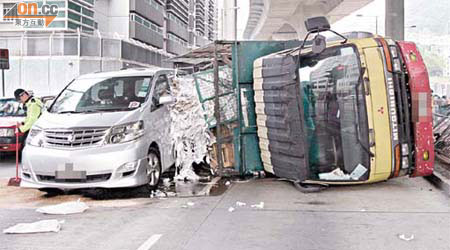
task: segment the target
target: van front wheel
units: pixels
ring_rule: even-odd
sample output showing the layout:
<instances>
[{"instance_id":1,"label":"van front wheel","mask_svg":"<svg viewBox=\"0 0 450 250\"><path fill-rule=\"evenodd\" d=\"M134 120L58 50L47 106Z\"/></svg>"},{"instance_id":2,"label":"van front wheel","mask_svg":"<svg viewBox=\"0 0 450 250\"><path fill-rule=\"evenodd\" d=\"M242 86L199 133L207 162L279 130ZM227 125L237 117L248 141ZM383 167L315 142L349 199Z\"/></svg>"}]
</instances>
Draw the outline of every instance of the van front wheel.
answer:
<instances>
[{"instance_id":1,"label":"van front wheel","mask_svg":"<svg viewBox=\"0 0 450 250\"><path fill-rule=\"evenodd\" d=\"M161 169L161 164L160 155L158 150L154 148L150 148L149 151L147 158L148 158L148 162L146 170L147 176L149 181L148 184L149 187L152 188L156 187L159 183L162 170Z\"/></svg>"}]
</instances>

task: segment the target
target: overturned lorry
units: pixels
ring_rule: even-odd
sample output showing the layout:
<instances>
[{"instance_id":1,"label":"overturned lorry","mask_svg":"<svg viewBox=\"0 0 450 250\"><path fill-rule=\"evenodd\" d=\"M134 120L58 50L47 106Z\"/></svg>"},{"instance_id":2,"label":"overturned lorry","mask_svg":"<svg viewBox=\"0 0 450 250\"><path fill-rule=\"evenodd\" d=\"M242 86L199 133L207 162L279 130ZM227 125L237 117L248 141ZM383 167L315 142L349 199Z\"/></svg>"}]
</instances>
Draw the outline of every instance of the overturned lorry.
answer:
<instances>
[{"instance_id":1,"label":"overturned lorry","mask_svg":"<svg viewBox=\"0 0 450 250\"><path fill-rule=\"evenodd\" d=\"M206 112L205 118L217 138L212 157L219 175L260 173L264 171L297 183L349 184L376 182L402 176L424 176L432 174L434 162L431 101L431 94L427 71L421 56L414 43L394 40L377 36L363 34L363 39L339 35L330 43L319 33L331 31L326 18L314 18L305 22L309 33L304 41L238 41L230 42L218 41L208 47L202 48L171 60L177 65L193 71L200 99ZM201 98L204 92L209 82L209 97ZM311 41L307 39L312 33L316 36ZM231 76L229 82L224 79L224 75ZM224 70L229 70L229 74L223 74Z\"/></svg>"}]
</instances>

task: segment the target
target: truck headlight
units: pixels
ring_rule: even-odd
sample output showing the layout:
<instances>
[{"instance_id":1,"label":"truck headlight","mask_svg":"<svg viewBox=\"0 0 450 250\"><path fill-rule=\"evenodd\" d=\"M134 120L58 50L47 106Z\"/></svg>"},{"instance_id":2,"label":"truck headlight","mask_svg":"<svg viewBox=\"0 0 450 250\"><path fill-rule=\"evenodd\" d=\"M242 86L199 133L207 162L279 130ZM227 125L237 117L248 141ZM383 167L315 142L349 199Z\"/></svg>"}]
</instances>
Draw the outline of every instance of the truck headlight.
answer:
<instances>
[{"instance_id":1,"label":"truck headlight","mask_svg":"<svg viewBox=\"0 0 450 250\"><path fill-rule=\"evenodd\" d=\"M112 144L124 143L127 142L135 140L141 137L144 133L144 122L142 121L136 121L138 122L129 123L113 127L110 129L110 133L107 140L107 143Z\"/></svg>"},{"instance_id":2,"label":"truck headlight","mask_svg":"<svg viewBox=\"0 0 450 250\"><path fill-rule=\"evenodd\" d=\"M397 58L393 60L393 70L396 72L401 72L401 64L399 59Z\"/></svg>"},{"instance_id":3,"label":"truck headlight","mask_svg":"<svg viewBox=\"0 0 450 250\"><path fill-rule=\"evenodd\" d=\"M404 143L403 145L402 143L402 155L405 156L409 154L409 148L408 144Z\"/></svg>"},{"instance_id":4,"label":"truck headlight","mask_svg":"<svg viewBox=\"0 0 450 250\"><path fill-rule=\"evenodd\" d=\"M36 128L32 128L29 133L26 142L27 144L32 146L41 147L43 143L44 139L44 137L42 129L38 128L34 127Z\"/></svg>"},{"instance_id":5,"label":"truck headlight","mask_svg":"<svg viewBox=\"0 0 450 250\"><path fill-rule=\"evenodd\" d=\"M402 160L402 168L404 169L409 167L409 161L408 157L403 157Z\"/></svg>"},{"instance_id":6,"label":"truck headlight","mask_svg":"<svg viewBox=\"0 0 450 250\"><path fill-rule=\"evenodd\" d=\"M390 46L390 51L393 58L397 58L398 57L397 48L394 46Z\"/></svg>"}]
</instances>

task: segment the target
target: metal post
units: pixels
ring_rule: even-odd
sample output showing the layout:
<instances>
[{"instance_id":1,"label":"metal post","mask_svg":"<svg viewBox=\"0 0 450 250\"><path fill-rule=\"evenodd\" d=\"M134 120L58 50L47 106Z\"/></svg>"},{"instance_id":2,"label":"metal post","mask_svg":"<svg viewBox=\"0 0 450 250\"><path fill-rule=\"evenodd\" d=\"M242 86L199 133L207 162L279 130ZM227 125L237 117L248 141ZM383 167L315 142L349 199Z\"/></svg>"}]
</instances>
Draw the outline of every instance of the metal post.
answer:
<instances>
[{"instance_id":1,"label":"metal post","mask_svg":"<svg viewBox=\"0 0 450 250\"><path fill-rule=\"evenodd\" d=\"M404 40L404 19L405 21L404 14L404 0L386 0L385 7L386 18L385 23L385 34L386 36L396 40Z\"/></svg>"},{"instance_id":2,"label":"metal post","mask_svg":"<svg viewBox=\"0 0 450 250\"><path fill-rule=\"evenodd\" d=\"M237 0L234 0L234 7L235 11L234 20L234 27L235 25L234 29L235 33L234 36L235 34L234 40L237 41L237 25L238 27L237 22L238 20L237 19L238 13Z\"/></svg>"},{"instance_id":3,"label":"metal post","mask_svg":"<svg viewBox=\"0 0 450 250\"><path fill-rule=\"evenodd\" d=\"M2 69L2 89L3 97L6 97L5 86L4 73L4 69Z\"/></svg>"},{"instance_id":4,"label":"metal post","mask_svg":"<svg viewBox=\"0 0 450 250\"><path fill-rule=\"evenodd\" d=\"M378 16L375 16L376 24L376 28L375 26L376 30L376 35L378 35Z\"/></svg>"},{"instance_id":5,"label":"metal post","mask_svg":"<svg viewBox=\"0 0 450 250\"><path fill-rule=\"evenodd\" d=\"M218 55L217 46L219 46L216 42L214 45L214 58L213 62L214 70L214 88L215 92L214 105L214 110L216 121L216 153L218 165L219 175L222 176L223 172L222 146L221 143L222 138L221 131L221 124L220 103L219 98L220 100L219 83L219 70Z\"/></svg>"}]
</instances>

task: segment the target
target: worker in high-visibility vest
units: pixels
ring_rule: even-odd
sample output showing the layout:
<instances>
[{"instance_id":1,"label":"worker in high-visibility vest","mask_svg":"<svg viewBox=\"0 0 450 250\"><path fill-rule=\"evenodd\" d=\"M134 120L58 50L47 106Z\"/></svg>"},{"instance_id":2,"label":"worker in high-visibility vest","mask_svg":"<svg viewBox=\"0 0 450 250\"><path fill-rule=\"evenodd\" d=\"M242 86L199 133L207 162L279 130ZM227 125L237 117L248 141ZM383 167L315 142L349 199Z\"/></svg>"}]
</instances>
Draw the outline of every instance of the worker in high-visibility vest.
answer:
<instances>
[{"instance_id":1,"label":"worker in high-visibility vest","mask_svg":"<svg viewBox=\"0 0 450 250\"><path fill-rule=\"evenodd\" d=\"M22 123L18 123L17 125L21 133L27 133L31 128L36 121L37 121L41 114L43 106L44 106L42 102L37 98L36 98L31 95L26 91L22 89L17 89L14 93L16 100L23 104L24 107L23 107L26 113L26 118L24 122Z\"/></svg>"}]
</instances>

